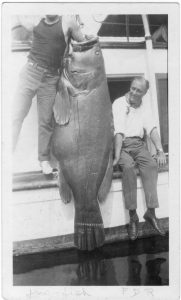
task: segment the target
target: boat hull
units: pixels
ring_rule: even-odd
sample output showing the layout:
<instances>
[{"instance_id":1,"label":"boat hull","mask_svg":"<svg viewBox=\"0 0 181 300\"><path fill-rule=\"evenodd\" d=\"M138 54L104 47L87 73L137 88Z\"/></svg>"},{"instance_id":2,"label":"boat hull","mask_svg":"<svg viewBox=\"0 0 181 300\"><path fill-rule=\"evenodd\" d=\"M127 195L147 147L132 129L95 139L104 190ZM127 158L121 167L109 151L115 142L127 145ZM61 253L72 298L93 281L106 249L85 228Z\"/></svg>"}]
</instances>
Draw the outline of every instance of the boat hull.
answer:
<instances>
[{"instance_id":1,"label":"boat hull","mask_svg":"<svg viewBox=\"0 0 181 300\"><path fill-rule=\"evenodd\" d=\"M49 187L47 180L41 182L36 179L36 187L32 185L29 180L23 191L21 183L21 191L17 185L17 190L13 192L13 237L14 243L13 247L14 255L28 254L28 253L49 251L54 250L68 249L74 247L74 241L73 237L74 233L74 203L72 202L65 204L61 201L57 186L57 179L49 181ZM129 221L129 217L125 209L122 188L122 181L120 177L113 179L110 191L107 196L105 201L99 204L105 229L105 242L108 243L128 239L127 225ZM158 189L159 207L155 212L165 230L168 231L168 219L169 215L168 194L168 171L159 173L157 191ZM140 178L138 175L137 183L138 203L139 203L137 211L139 216L140 223L139 238L156 234L144 221L143 216L146 209L145 200Z\"/></svg>"}]
</instances>

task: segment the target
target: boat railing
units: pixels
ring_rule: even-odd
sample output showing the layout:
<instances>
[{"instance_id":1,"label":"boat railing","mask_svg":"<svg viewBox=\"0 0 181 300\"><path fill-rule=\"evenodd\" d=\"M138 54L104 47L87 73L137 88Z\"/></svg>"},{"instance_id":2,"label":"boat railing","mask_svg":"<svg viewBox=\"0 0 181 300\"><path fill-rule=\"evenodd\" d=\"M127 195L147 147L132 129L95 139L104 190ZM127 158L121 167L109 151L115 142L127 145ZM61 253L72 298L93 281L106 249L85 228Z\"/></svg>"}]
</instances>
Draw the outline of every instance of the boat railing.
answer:
<instances>
[{"instance_id":1,"label":"boat railing","mask_svg":"<svg viewBox=\"0 0 181 300\"><path fill-rule=\"evenodd\" d=\"M40 171L36 171L17 173L13 174L12 178L13 188L13 192L27 190L34 190L38 189L49 188L58 187L58 173L56 170L50 175L45 175ZM120 168L118 167L114 167L113 174L113 180L116 179L121 179L122 177L122 172ZM164 166L159 168L158 171L160 173L164 172L168 172L169 168L168 160L168 156L166 156L167 158L167 164ZM139 177L139 172L138 168L136 168L136 172Z\"/></svg>"}]
</instances>

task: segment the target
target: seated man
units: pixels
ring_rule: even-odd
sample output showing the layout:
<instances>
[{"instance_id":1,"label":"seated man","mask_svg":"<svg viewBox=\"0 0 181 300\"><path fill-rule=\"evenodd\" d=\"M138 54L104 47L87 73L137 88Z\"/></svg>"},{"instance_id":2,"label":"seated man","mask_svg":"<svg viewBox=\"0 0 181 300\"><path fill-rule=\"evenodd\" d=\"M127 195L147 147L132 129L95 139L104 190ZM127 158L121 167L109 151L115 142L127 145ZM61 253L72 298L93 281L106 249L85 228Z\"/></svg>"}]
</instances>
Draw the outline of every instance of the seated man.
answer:
<instances>
[{"instance_id":1,"label":"seated man","mask_svg":"<svg viewBox=\"0 0 181 300\"><path fill-rule=\"evenodd\" d=\"M125 203L125 207L129 210L130 220L128 231L129 236L131 240L135 240L138 235L138 226L139 220L136 212L137 204L137 178L135 170L135 165L139 168L139 172L141 177L145 194L147 209L146 213L144 215L144 219L149 222L152 226L160 235L164 235L166 233L160 227L155 214L155 208L159 207L157 192L157 179L158 175L157 168L157 164L162 167L166 162L166 158L162 148L160 138L151 113L143 103L142 98L146 94L149 87L149 82L143 77L135 77L131 84L130 91L124 96L115 100L113 104L113 114L115 130L115 155L113 163L114 166L118 164L120 165L123 171L123 176L122 180ZM148 136L149 135L157 150L157 163L152 157L150 153L147 149L143 139L145 130Z\"/></svg>"}]
</instances>

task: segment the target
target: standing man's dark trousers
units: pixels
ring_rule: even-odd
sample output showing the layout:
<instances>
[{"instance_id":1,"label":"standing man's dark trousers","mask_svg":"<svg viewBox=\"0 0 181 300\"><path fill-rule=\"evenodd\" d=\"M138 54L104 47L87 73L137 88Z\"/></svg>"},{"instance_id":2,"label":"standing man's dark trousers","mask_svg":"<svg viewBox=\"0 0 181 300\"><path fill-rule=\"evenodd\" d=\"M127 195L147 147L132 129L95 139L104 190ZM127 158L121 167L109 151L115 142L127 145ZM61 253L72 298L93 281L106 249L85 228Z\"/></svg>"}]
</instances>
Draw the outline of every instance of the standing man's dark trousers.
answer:
<instances>
[{"instance_id":1,"label":"standing man's dark trousers","mask_svg":"<svg viewBox=\"0 0 181 300\"><path fill-rule=\"evenodd\" d=\"M155 208L159 207L158 201L157 190L157 177L158 179L157 164L155 160L154 160L149 152L146 148L146 146L144 142L141 138L137 137L133 137L131 138L127 138L124 140L119 162L119 164L123 171L123 176L122 180L123 188L123 192L125 200L125 205L126 209L133 210L137 209L137 177L136 173L135 166L137 166L142 180L143 188L144 189L147 208Z\"/></svg>"}]
</instances>

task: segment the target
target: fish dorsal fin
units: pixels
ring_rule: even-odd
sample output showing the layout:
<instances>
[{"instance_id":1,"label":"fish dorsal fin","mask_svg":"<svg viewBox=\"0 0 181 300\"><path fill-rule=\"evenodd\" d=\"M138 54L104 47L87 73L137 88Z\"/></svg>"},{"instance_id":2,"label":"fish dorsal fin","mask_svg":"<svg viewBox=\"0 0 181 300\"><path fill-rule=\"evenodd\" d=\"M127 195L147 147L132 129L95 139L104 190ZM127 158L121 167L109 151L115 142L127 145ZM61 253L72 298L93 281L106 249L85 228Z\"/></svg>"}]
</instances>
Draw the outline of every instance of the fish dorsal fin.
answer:
<instances>
[{"instance_id":1,"label":"fish dorsal fin","mask_svg":"<svg viewBox=\"0 0 181 300\"><path fill-rule=\"evenodd\" d=\"M65 125L69 123L71 111L71 102L69 92L66 83L66 81L63 76L60 79L58 86L57 95L56 93L55 102L53 108L54 116L56 123L58 123L60 125Z\"/></svg>"}]
</instances>

